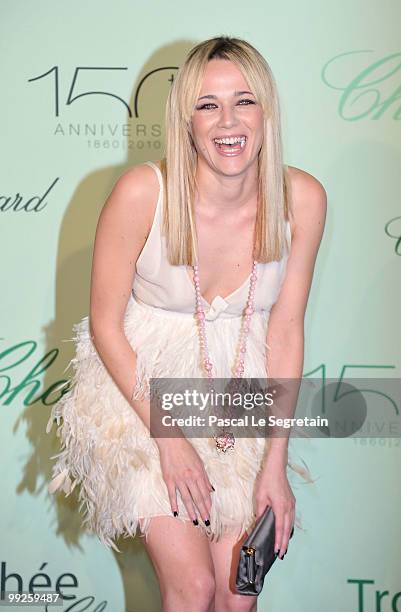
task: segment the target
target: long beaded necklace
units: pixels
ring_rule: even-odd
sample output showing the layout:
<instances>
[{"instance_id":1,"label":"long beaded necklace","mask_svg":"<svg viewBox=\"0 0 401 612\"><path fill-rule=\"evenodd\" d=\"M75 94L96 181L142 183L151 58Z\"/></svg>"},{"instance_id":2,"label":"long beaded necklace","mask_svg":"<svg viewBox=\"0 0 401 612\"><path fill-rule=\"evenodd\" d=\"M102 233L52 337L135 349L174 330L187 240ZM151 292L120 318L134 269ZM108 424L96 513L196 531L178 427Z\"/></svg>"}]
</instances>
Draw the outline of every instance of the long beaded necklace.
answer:
<instances>
[{"instance_id":1,"label":"long beaded necklace","mask_svg":"<svg viewBox=\"0 0 401 612\"><path fill-rule=\"evenodd\" d=\"M250 322L254 309L254 304L255 290L257 278L257 261L254 260L250 277L250 281L247 302L243 311L235 360L232 369L232 373L236 379L243 376L245 365L246 345L250 327ZM199 335L200 349L202 356L203 365L207 375L210 391L214 391L213 376L213 365L210 358L206 334L205 315L201 301L202 298L200 290L199 269L199 263L192 266L194 274L195 296L196 303L195 314L199 328ZM235 441L234 434L223 427L221 433L213 437L215 441L217 450L224 453L234 449Z\"/></svg>"}]
</instances>

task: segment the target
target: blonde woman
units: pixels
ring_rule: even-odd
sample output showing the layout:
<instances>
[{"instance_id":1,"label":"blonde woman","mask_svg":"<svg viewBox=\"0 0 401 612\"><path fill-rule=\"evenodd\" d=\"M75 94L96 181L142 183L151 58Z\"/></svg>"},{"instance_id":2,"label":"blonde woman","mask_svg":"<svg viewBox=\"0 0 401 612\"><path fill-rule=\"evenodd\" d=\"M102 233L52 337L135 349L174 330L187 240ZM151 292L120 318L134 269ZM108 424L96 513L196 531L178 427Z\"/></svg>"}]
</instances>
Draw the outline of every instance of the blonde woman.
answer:
<instances>
[{"instance_id":1,"label":"blonde woman","mask_svg":"<svg viewBox=\"0 0 401 612\"><path fill-rule=\"evenodd\" d=\"M222 36L202 42L190 51L170 90L166 110L166 157L158 163L149 162L133 167L118 179L101 212L95 237L89 315L74 327L76 344L73 385L54 407L47 430L57 420L62 446L48 490L69 492L77 484L86 522L105 544L119 550L113 540L121 535L133 536L139 529L159 579L164 611L255 610L255 597L236 594L234 586L239 543L268 504L276 516L275 549L280 559L285 555L296 516L294 496L287 478L288 454L288 438L222 439L202 438L150 436L149 378L277 377L298 378L302 375L304 347L304 316L326 215L326 194L321 182L303 170L283 165L278 97L271 69L257 50L244 40Z\"/></svg>"}]
</instances>

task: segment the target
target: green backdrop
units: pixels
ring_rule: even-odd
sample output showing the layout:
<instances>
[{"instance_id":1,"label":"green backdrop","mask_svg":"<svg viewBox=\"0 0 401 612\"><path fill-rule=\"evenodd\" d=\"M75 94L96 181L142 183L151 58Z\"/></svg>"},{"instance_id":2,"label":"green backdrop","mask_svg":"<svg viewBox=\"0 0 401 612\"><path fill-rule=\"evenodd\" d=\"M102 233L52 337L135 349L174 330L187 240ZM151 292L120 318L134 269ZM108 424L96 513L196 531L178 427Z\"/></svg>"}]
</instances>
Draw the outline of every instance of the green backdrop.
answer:
<instances>
[{"instance_id":1,"label":"green backdrop","mask_svg":"<svg viewBox=\"0 0 401 612\"><path fill-rule=\"evenodd\" d=\"M103 547L96 537L83 533L74 498L50 497L47 490L51 467L50 456L58 451L57 439L44 433L55 386L72 355L71 328L88 310L91 254L98 213L115 180L128 166L163 157L165 99L175 73L189 48L201 40L223 33L246 38L264 54L275 74L281 99L285 162L310 172L322 182L328 194L327 223L316 266L306 319L305 374L324 366L327 376L338 377L344 365L355 376L400 376L401 230L400 193L401 141L400 137L401 11L399 1L298 2L294 0L241 2L142 2L131 0L71 2L3 0L0 5L2 163L0 168L1 296L1 343L0 363L2 498L1 509L1 587L14 590L34 584L63 584L73 610L156 611L160 609L157 581L139 540L120 540L123 556ZM401 612L399 437L293 440L294 459L301 455L316 478L314 485L293 484L305 531L297 531L284 562L277 562L268 577L258 608L271 612Z\"/></svg>"}]
</instances>

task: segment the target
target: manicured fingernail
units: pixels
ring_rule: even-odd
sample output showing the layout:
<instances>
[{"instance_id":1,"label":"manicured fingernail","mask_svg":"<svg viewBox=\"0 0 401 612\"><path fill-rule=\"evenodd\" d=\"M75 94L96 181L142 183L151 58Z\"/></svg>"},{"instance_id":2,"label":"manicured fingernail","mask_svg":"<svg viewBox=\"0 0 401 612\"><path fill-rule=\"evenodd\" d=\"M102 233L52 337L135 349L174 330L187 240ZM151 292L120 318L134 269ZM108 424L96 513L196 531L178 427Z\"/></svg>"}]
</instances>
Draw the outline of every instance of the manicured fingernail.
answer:
<instances>
[{"instance_id":1,"label":"manicured fingernail","mask_svg":"<svg viewBox=\"0 0 401 612\"><path fill-rule=\"evenodd\" d=\"M279 558L280 560L284 560L283 559L285 555L285 554L286 553L282 554L281 558L280 556Z\"/></svg>"},{"instance_id":2,"label":"manicured fingernail","mask_svg":"<svg viewBox=\"0 0 401 612\"><path fill-rule=\"evenodd\" d=\"M174 511L173 514L176 518L178 516L178 512L176 511Z\"/></svg>"},{"instance_id":3,"label":"manicured fingernail","mask_svg":"<svg viewBox=\"0 0 401 612\"><path fill-rule=\"evenodd\" d=\"M194 521L193 519L193 524L196 526L199 524L197 519L195 519Z\"/></svg>"},{"instance_id":4,"label":"manicured fingernail","mask_svg":"<svg viewBox=\"0 0 401 612\"><path fill-rule=\"evenodd\" d=\"M215 489L213 485L210 486L212 486L212 490L215 491Z\"/></svg>"},{"instance_id":5,"label":"manicured fingernail","mask_svg":"<svg viewBox=\"0 0 401 612\"><path fill-rule=\"evenodd\" d=\"M210 520L208 519L207 518L204 522L206 526L210 526Z\"/></svg>"}]
</instances>

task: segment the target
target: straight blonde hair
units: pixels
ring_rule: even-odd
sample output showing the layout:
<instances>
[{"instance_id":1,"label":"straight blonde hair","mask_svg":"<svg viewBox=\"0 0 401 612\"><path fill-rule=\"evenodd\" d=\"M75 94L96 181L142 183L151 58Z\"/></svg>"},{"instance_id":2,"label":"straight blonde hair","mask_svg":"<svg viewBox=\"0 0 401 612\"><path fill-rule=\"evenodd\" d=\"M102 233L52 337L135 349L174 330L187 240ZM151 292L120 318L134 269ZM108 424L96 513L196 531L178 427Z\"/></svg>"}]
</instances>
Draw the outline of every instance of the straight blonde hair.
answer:
<instances>
[{"instance_id":1,"label":"straight blonde hair","mask_svg":"<svg viewBox=\"0 0 401 612\"><path fill-rule=\"evenodd\" d=\"M242 39L220 36L200 43L191 49L175 78L167 99L165 119L166 131L166 145L165 156L161 161L164 184L165 201L163 219L163 232L166 236L167 256L171 265L195 265L197 257L197 244L194 209L195 183L197 155L191 136L191 119L200 90L206 65L212 59L224 59L233 62L241 71L256 99L261 104L264 114L264 138L258 157L258 199L255 223L253 258L262 263L279 260L283 255L283 250L289 247L285 231L285 222L289 217L291 207L290 184L287 167L283 166L280 112L276 84L269 65L260 53L249 43Z\"/></svg>"}]
</instances>

